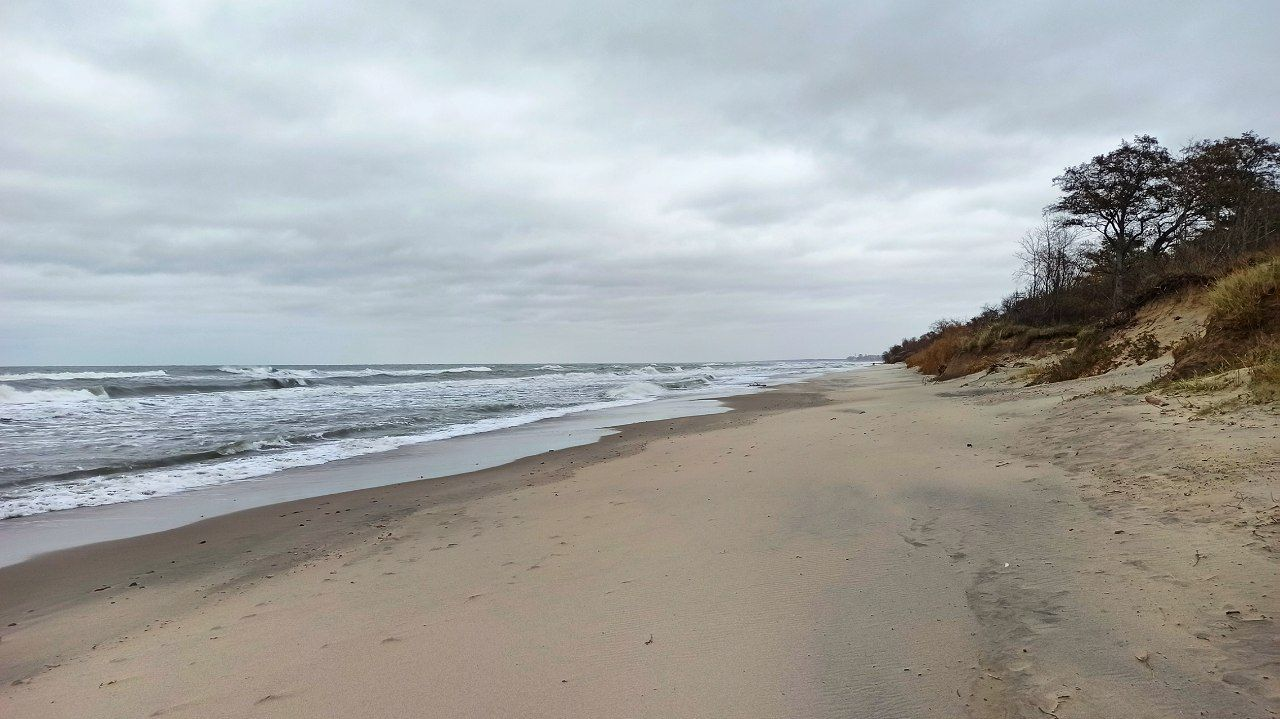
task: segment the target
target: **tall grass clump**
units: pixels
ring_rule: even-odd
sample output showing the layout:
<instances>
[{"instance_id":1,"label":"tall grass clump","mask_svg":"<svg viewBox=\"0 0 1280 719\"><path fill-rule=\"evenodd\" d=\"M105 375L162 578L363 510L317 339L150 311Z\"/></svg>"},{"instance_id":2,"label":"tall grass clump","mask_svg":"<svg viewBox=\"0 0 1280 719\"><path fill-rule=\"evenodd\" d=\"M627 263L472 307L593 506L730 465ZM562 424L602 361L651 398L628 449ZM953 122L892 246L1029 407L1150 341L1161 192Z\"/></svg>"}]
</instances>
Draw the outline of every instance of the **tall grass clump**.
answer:
<instances>
[{"instance_id":1,"label":"tall grass clump","mask_svg":"<svg viewBox=\"0 0 1280 719\"><path fill-rule=\"evenodd\" d=\"M1260 327L1273 318L1271 314L1275 308L1275 299L1280 298L1280 259L1273 259L1255 266L1229 275L1218 282L1207 294L1211 320L1224 329L1235 330L1249 330Z\"/></svg>"},{"instance_id":2,"label":"tall grass clump","mask_svg":"<svg viewBox=\"0 0 1280 719\"><path fill-rule=\"evenodd\" d=\"M1165 379L1176 380L1232 369L1249 369L1249 388L1254 400L1263 403L1280 402L1280 257L1274 256L1264 262L1236 271L1224 277L1211 287L1206 296L1209 309L1209 321L1203 336L1189 338L1173 351L1175 361Z\"/></svg>"}]
</instances>

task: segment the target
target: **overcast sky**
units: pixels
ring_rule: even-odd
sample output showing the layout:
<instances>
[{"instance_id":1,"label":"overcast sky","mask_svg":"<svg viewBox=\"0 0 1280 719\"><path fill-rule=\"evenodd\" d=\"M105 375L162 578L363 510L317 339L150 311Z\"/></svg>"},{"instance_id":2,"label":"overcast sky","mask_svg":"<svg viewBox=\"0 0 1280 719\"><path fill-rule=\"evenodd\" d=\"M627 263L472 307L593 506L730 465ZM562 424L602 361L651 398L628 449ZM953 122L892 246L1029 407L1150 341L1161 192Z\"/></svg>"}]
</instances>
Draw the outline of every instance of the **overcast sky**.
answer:
<instances>
[{"instance_id":1,"label":"overcast sky","mask_svg":"<svg viewBox=\"0 0 1280 719\"><path fill-rule=\"evenodd\" d=\"M1170 145L1249 130L1280 137L1280 3L1123 3L615 2L70 2L5 0L0 18L0 364L604 361L827 357L880 349L942 316L969 316L1012 289L1014 243L1053 198L1052 176L1136 133L1151 132Z\"/></svg>"}]
</instances>

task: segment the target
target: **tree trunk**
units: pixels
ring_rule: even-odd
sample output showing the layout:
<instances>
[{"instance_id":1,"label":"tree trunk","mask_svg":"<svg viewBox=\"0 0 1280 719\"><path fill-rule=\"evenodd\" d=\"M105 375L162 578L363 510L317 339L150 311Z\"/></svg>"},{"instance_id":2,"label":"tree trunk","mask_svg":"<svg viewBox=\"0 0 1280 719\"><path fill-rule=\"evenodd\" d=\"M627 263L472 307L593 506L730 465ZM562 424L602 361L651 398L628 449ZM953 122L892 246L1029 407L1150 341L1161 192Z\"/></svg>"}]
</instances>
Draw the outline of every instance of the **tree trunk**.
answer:
<instances>
[{"instance_id":1,"label":"tree trunk","mask_svg":"<svg viewBox=\"0 0 1280 719\"><path fill-rule=\"evenodd\" d=\"M1112 310L1117 312L1122 305L1124 290L1124 275L1127 263L1124 260L1124 253L1117 251L1114 256L1113 267L1113 283Z\"/></svg>"}]
</instances>

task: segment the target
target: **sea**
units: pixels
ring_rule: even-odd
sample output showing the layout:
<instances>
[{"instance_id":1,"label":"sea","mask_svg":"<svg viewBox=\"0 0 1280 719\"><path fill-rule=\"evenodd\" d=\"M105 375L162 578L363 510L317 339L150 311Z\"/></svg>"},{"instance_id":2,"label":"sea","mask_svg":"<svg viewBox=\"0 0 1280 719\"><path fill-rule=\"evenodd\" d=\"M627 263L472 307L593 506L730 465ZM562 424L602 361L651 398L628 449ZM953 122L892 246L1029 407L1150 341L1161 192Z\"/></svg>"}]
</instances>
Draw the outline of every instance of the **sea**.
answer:
<instances>
[{"instance_id":1,"label":"sea","mask_svg":"<svg viewBox=\"0 0 1280 719\"><path fill-rule=\"evenodd\" d=\"M454 437L492 432L568 415L683 397L713 397L865 365L843 360L788 360L784 361L663 364L318 365L228 366L0 367L0 519L37 515L60 510L136 501L269 476L286 469L316 465Z\"/></svg>"}]
</instances>

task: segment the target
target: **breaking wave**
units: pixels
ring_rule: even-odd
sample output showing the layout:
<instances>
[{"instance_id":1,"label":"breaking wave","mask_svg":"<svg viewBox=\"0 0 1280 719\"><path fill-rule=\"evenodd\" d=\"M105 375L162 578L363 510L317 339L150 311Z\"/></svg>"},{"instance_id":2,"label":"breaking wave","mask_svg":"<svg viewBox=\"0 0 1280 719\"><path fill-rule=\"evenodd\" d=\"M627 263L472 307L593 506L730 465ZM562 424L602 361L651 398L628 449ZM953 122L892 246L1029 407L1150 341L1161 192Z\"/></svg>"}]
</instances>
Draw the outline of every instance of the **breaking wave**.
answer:
<instances>
[{"instance_id":1,"label":"breaking wave","mask_svg":"<svg viewBox=\"0 0 1280 719\"><path fill-rule=\"evenodd\" d=\"M0 518L165 495L454 436L494 430L572 413L684 397L711 396L709 390L743 391L754 382L806 376L849 366L839 361L808 360L752 363L473 365L445 366L293 366L245 365L174 367L147 371L126 367L98 367L91 370L26 367L3 368L12 382L0 384Z\"/></svg>"},{"instance_id":2,"label":"breaking wave","mask_svg":"<svg viewBox=\"0 0 1280 719\"><path fill-rule=\"evenodd\" d=\"M0 404L62 403L79 402L89 400L105 399L105 395L99 394L87 389L46 389L24 390L16 389L8 385L0 385Z\"/></svg>"},{"instance_id":3,"label":"breaking wave","mask_svg":"<svg viewBox=\"0 0 1280 719\"><path fill-rule=\"evenodd\" d=\"M95 473L88 476L65 475L60 482L36 481L10 485L0 502L0 519L23 516L65 509L133 501L258 477L291 468L312 466L372 453L387 451L408 445L510 428L542 420L588 411L627 405L635 401L613 401L544 409L460 424L417 434L350 438L293 447L291 441L281 438L244 443L181 458L171 458L146 471L121 473ZM198 461L212 458L211 454L227 457L220 462ZM198 459L193 463L179 463L188 458Z\"/></svg>"},{"instance_id":4,"label":"breaking wave","mask_svg":"<svg viewBox=\"0 0 1280 719\"><path fill-rule=\"evenodd\" d=\"M433 369L406 369L402 370L373 368L367 368L356 370L333 370L276 368L268 366L224 366L217 368L220 372L262 379L300 379L304 380L315 379L352 378L382 376L399 377L422 376L457 373L492 372L492 368L485 366L469 366Z\"/></svg>"},{"instance_id":5,"label":"breaking wave","mask_svg":"<svg viewBox=\"0 0 1280 719\"><path fill-rule=\"evenodd\" d=\"M666 394L668 390L655 382L638 381L606 390L605 397L618 400L625 399L649 399Z\"/></svg>"},{"instance_id":6,"label":"breaking wave","mask_svg":"<svg viewBox=\"0 0 1280 719\"><path fill-rule=\"evenodd\" d=\"M110 398L146 397L164 395L208 393L235 391L283 389L309 386L308 381L300 378L282 377L243 380L233 385L218 383L175 383L132 385L105 385L95 390Z\"/></svg>"},{"instance_id":7,"label":"breaking wave","mask_svg":"<svg viewBox=\"0 0 1280 719\"><path fill-rule=\"evenodd\" d=\"M90 379L104 379L127 378L158 377L167 376L167 372L163 370L152 370L148 371L112 371L108 372L96 371L40 372L8 374L0 374L0 381L24 381L39 380L62 381Z\"/></svg>"}]
</instances>

